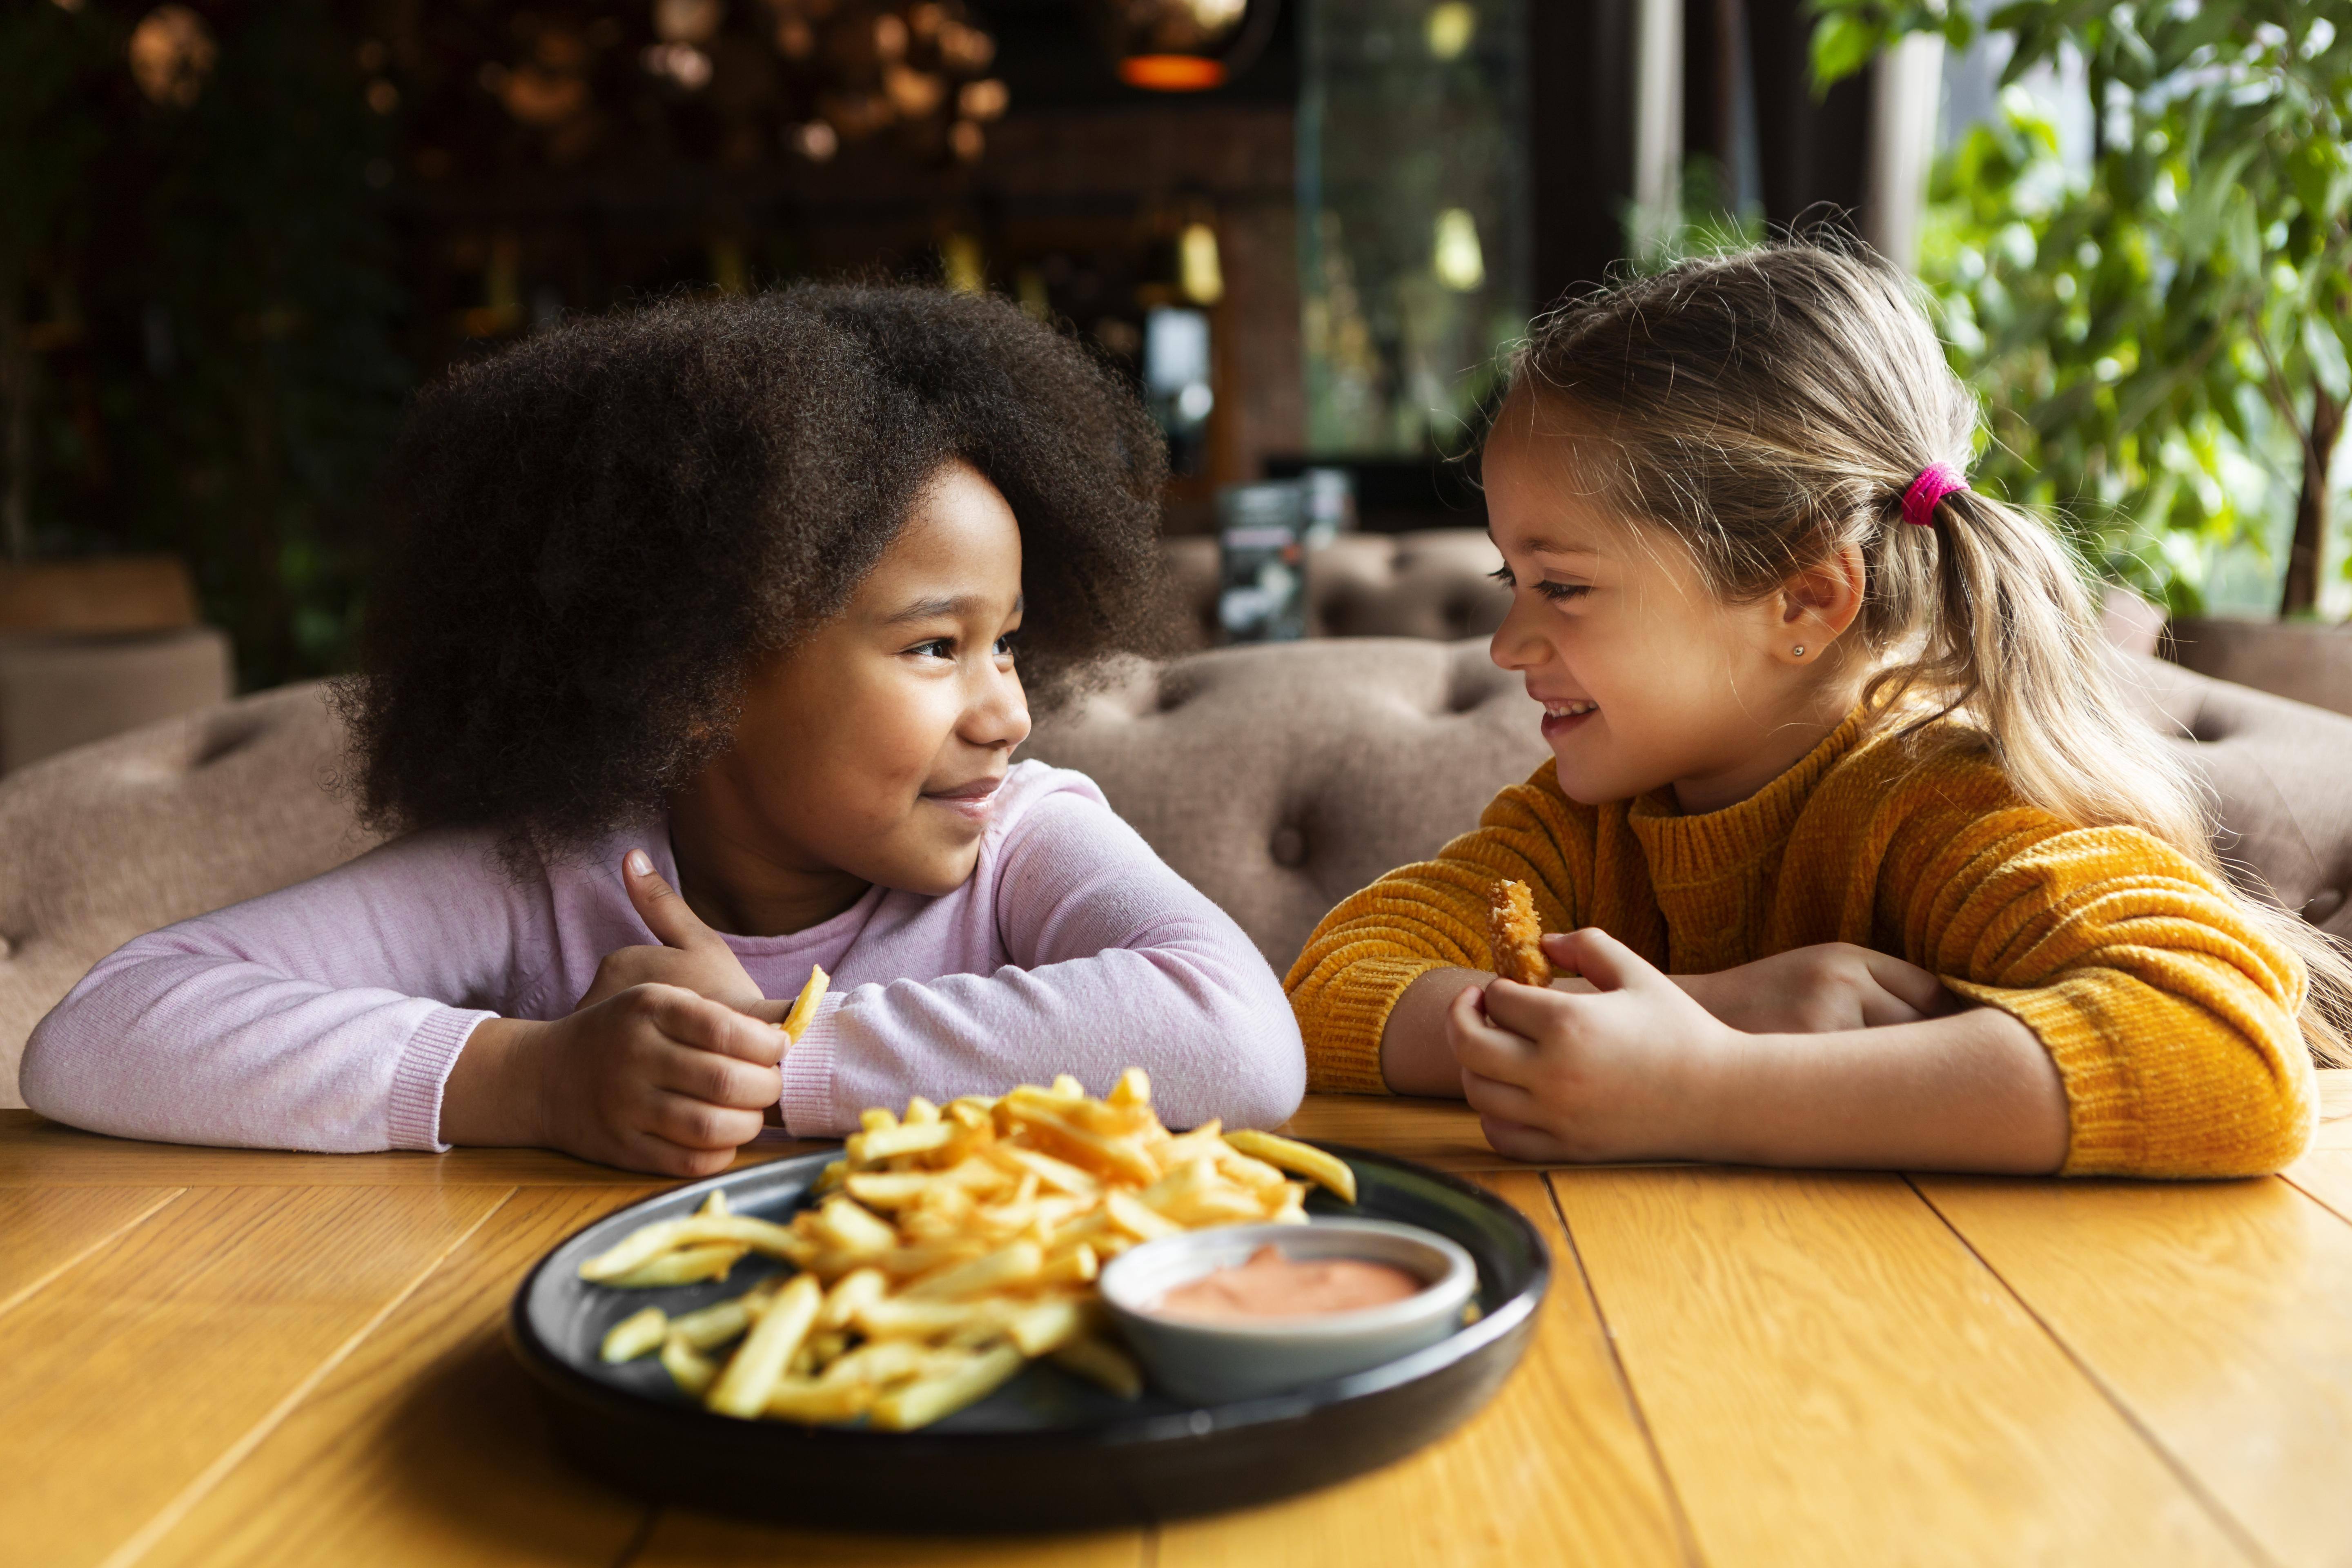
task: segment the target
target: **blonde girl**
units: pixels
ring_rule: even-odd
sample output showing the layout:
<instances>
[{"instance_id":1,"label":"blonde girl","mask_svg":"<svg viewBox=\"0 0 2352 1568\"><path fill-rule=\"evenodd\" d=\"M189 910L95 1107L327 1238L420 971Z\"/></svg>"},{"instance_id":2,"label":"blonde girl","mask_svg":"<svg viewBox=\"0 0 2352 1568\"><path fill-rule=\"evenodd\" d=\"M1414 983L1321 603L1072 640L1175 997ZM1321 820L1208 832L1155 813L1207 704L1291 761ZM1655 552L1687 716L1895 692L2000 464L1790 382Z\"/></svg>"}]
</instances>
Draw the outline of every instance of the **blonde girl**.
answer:
<instances>
[{"instance_id":1,"label":"blonde girl","mask_svg":"<svg viewBox=\"0 0 2352 1568\"><path fill-rule=\"evenodd\" d=\"M2045 524L1966 485L1977 411L1899 275L1868 257L1790 245L1686 263L1568 307L1538 325L1483 455L1492 530L1515 600L1491 652L1542 704L1552 760L1493 801L1476 829L1347 900L1323 921L1286 980L1317 1089L1465 1097L1499 1152L1541 1161L1664 1158L2035 1173L2219 1175L2274 1171L2304 1149L2315 1116L2312 1055L2338 1042L2325 1005L2344 993L2344 959L2292 914L2231 889L2178 754L2118 700L2073 562ZM1559 978L1543 989L1494 978L1485 909L1498 879L1528 883Z\"/></svg>"}]
</instances>

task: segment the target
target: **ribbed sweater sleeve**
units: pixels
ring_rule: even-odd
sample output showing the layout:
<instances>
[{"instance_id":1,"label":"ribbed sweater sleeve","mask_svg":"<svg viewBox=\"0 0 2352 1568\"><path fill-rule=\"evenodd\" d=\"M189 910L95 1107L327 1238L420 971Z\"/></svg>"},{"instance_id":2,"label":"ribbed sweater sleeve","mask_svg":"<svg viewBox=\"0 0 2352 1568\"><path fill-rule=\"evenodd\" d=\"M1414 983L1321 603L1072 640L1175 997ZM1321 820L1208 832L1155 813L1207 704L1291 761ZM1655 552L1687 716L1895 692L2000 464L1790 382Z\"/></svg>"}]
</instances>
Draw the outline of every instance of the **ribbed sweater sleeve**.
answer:
<instances>
[{"instance_id":1,"label":"ribbed sweater sleeve","mask_svg":"<svg viewBox=\"0 0 2352 1568\"><path fill-rule=\"evenodd\" d=\"M1486 911L1492 885L1502 879L1527 882L1545 929L1560 931L1586 922L1595 850L1592 811L1560 795L1549 762L1528 782L1505 789L1486 807L1476 828L1450 841L1430 860L1402 867L1342 902L1320 921L1284 982L1301 1025L1311 1091L1388 1093L1380 1065L1380 1046L1391 1010L1412 982L1433 968L1491 968Z\"/></svg>"},{"instance_id":2,"label":"ribbed sweater sleeve","mask_svg":"<svg viewBox=\"0 0 2352 1568\"><path fill-rule=\"evenodd\" d=\"M1902 947L1958 994L2009 1013L2034 1031L2060 1072L2069 1109L2067 1173L2212 1177L2271 1173L2294 1161L2307 1144L2317 1116L2315 1079L2296 1019L2305 979L2297 960L2252 926L2217 879L2137 827L2074 828L2038 810L2016 806L1970 814L1966 784L1956 779L1935 808L1916 813L1892 839L1881 879L1882 920L1902 932Z\"/></svg>"}]
</instances>

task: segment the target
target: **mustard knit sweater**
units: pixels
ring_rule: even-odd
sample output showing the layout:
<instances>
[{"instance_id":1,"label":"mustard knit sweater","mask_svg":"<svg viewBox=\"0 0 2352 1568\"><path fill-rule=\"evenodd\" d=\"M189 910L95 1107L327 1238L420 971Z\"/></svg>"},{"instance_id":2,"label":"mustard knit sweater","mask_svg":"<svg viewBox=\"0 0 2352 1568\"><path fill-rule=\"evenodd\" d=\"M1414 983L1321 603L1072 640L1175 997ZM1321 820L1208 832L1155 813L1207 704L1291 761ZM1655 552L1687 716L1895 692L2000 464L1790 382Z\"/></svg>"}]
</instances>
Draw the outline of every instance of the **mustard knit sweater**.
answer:
<instances>
[{"instance_id":1,"label":"mustard knit sweater","mask_svg":"<svg viewBox=\"0 0 2352 1568\"><path fill-rule=\"evenodd\" d=\"M2139 828L2079 828L2024 803L1981 752L1928 751L1867 727L1859 710L1803 760L1750 800L1710 815L1679 816L1668 790L1594 807L1566 799L1549 763L1489 804L1477 828L1350 897L1323 919L1285 983L1304 1031L1311 1089L1381 1093L1380 1042L1391 1008L1415 977L1437 967L1490 968L1485 910L1497 878L1528 882L1547 931L1599 926L1668 973L1709 973L1806 945L1843 941L1898 955L1937 974L1955 994L2012 1014L2043 1042L2063 1078L2071 1132L2064 1173L2215 1176L2274 1172L2301 1153L2316 1118L2315 1078L2295 1020L2305 978L2296 959L2248 924L2222 884Z\"/></svg>"}]
</instances>

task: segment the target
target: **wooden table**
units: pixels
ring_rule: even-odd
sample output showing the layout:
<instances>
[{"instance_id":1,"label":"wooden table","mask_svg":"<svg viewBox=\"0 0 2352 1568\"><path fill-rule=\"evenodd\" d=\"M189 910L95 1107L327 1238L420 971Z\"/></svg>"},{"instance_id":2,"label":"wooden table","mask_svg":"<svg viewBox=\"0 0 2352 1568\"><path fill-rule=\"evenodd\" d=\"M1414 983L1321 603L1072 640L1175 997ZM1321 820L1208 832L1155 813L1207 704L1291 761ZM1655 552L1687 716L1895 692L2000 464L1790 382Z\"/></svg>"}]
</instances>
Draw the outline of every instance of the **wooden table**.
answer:
<instances>
[{"instance_id":1,"label":"wooden table","mask_svg":"<svg viewBox=\"0 0 2352 1568\"><path fill-rule=\"evenodd\" d=\"M638 1178L530 1151L335 1157L194 1150L106 1140L0 1111L0 1564L247 1563L1034 1564L1058 1568L1473 1564L2352 1564L2352 1073L2335 1073L2319 1146L2284 1179L2164 1185L1660 1167L1539 1172L1493 1157L1458 1106L1339 1100L1309 1102L1294 1128L1470 1171L1536 1220L1559 1267L1531 1353L1494 1405L1452 1437L1381 1472L1286 1504L1145 1531L1003 1542L845 1536L761 1528L632 1501L561 1468L499 1334L503 1309L527 1266L572 1228L654 1189Z\"/></svg>"}]
</instances>

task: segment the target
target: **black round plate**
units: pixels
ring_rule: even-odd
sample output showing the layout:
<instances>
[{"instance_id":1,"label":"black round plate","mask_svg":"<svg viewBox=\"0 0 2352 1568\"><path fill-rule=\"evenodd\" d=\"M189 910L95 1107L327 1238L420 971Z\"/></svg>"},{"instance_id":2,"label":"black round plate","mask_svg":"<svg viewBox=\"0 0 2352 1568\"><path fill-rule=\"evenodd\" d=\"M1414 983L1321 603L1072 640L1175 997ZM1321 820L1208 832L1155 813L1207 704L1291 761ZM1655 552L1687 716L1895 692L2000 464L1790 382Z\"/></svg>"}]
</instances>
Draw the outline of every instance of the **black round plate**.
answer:
<instances>
[{"instance_id":1,"label":"black round plate","mask_svg":"<svg viewBox=\"0 0 2352 1568\"><path fill-rule=\"evenodd\" d=\"M579 1264L645 1223L684 1215L723 1188L734 1211L781 1220L802 1205L832 1152L795 1157L692 1184L619 1211L577 1232L543 1258L518 1290L509 1313L510 1342L540 1390L557 1447L583 1468L621 1488L659 1499L810 1525L884 1531L1060 1530L1129 1524L1255 1504L1331 1483L1396 1459L1452 1429L1486 1402L1520 1360L1550 1275L1549 1256L1538 1233L1513 1207L1478 1187L1427 1167L1364 1151L1326 1144L1356 1170L1360 1203L1350 1209L1318 1191L1308 1209L1412 1223L1454 1238L1479 1268L1478 1321L1433 1347L1364 1373L1265 1399L1196 1408L1151 1394L1126 1403L1038 1363L991 1397L925 1429L903 1434L736 1420L710 1414L676 1391L654 1358L607 1366L596 1352L612 1324L649 1303L675 1314L735 1293L778 1265L750 1258L725 1284L625 1291L579 1279Z\"/></svg>"}]
</instances>

